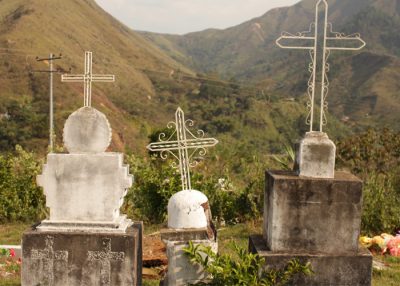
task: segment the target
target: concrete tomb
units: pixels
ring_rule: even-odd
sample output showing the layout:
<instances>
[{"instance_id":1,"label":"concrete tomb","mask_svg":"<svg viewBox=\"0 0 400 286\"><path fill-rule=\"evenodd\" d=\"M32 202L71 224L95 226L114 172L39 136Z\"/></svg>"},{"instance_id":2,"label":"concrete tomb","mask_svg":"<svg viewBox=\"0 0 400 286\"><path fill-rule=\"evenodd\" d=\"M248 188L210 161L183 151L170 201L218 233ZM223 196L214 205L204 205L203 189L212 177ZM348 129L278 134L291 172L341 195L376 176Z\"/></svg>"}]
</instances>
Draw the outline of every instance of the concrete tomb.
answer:
<instances>
[{"instance_id":1,"label":"concrete tomb","mask_svg":"<svg viewBox=\"0 0 400 286\"><path fill-rule=\"evenodd\" d=\"M46 198L46 203L50 210L49 218L24 233L22 243L23 255L22 286L45 285L51 286L92 285L108 286L113 285L141 285L142 253L142 223L134 223L119 212L128 188L133 184L128 166L123 164L123 154L117 153L105 152L110 143L111 131L108 121L104 115L90 106L86 106L73 113L67 120L64 130L64 143L70 154L49 153L42 173L37 179L39 185L43 187Z\"/></svg>"},{"instance_id":2,"label":"concrete tomb","mask_svg":"<svg viewBox=\"0 0 400 286\"><path fill-rule=\"evenodd\" d=\"M358 240L360 232L362 201L362 182L352 175L344 172L336 172L334 179L303 178L292 171L271 171L266 173L266 185L264 203L264 212L263 235L250 236L249 247L251 252L258 254L266 259L265 269L284 267L290 259L297 258L303 263L310 262L315 275L296 277L293 285L321 286L319 285L364 286L371 285L372 267L372 257L368 250L359 249Z\"/></svg>"}]
</instances>

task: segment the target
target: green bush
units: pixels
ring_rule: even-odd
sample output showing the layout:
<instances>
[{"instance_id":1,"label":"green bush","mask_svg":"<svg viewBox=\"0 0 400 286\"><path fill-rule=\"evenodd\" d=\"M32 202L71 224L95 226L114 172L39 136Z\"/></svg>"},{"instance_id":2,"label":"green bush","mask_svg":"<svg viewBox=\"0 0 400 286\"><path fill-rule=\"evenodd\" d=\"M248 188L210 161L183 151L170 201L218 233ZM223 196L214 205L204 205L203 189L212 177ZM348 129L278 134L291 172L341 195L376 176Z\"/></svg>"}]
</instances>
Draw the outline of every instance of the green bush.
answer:
<instances>
[{"instance_id":1,"label":"green bush","mask_svg":"<svg viewBox=\"0 0 400 286\"><path fill-rule=\"evenodd\" d=\"M201 285L224 286L228 285L247 286L260 286L287 285L293 278L296 274L311 275L312 271L309 263L303 265L297 260L291 260L284 269L276 270L264 270L265 259L256 254L253 254L235 244L232 247L237 257L233 257L227 254L220 255L213 252L211 248L199 244L195 245L189 241L189 246L183 250L193 264L201 266L210 277L209 281L196 284Z\"/></svg>"},{"instance_id":2,"label":"green bush","mask_svg":"<svg viewBox=\"0 0 400 286\"><path fill-rule=\"evenodd\" d=\"M393 186L393 178L390 176L380 174L372 173L365 179L363 192L364 198L362 221L362 230L364 234L371 236L384 232L389 233L394 233L400 228L400 188Z\"/></svg>"},{"instance_id":3,"label":"green bush","mask_svg":"<svg viewBox=\"0 0 400 286\"><path fill-rule=\"evenodd\" d=\"M36 182L36 177L40 172L41 164L33 154L25 151L19 146L16 146L16 155L0 155L0 222L23 221L33 221L44 217L46 209L45 206L45 199L41 188L37 187Z\"/></svg>"},{"instance_id":4,"label":"green bush","mask_svg":"<svg viewBox=\"0 0 400 286\"><path fill-rule=\"evenodd\" d=\"M400 172L400 134L394 132L388 129L380 130L371 130L364 133L347 138L338 143L338 165L348 169L353 173L361 178L364 182L363 196L362 233L369 235L373 235L384 232L393 233L400 228L400 180L398 175Z\"/></svg>"},{"instance_id":5,"label":"green bush","mask_svg":"<svg viewBox=\"0 0 400 286\"><path fill-rule=\"evenodd\" d=\"M163 223L166 219L168 201L172 195L182 190L180 175L178 170L171 167L170 162L161 160L155 157L148 159L142 159L131 155L126 157L126 161L130 166L130 171L134 176L135 180L133 185L126 197L122 211L132 218L139 219L152 223ZM259 213L260 198L253 195L254 191L255 183L249 184L244 190L239 190L233 186L229 179L211 176L205 176L194 171L191 177L192 188L202 192L208 197L213 218L218 221L224 221L228 223L234 223L256 217Z\"/></svg>"}]
</instances>

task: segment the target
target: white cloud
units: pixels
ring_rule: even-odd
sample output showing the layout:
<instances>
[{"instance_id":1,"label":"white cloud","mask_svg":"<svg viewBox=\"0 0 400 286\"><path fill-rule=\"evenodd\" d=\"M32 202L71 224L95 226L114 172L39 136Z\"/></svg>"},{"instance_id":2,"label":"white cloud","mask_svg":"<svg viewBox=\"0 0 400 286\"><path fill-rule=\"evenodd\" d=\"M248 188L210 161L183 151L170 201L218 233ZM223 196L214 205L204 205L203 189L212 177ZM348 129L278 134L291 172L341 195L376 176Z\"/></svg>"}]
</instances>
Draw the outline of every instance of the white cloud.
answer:
<instances>
[{"instance_id":1,"label":"white cloud","mask_svg":"<svg viewBox=\"0 0 400 286\"><path fill-rule=\"evenodd\" d=\"M272 8L282 6L288 6L300 1L298 0L96 0L98 4L115 17L134 29L139 30L167 33L179 33L179 34L211 28L224 28L236 25L240 23L263 14Z\"/></svg>"}]
</instances>

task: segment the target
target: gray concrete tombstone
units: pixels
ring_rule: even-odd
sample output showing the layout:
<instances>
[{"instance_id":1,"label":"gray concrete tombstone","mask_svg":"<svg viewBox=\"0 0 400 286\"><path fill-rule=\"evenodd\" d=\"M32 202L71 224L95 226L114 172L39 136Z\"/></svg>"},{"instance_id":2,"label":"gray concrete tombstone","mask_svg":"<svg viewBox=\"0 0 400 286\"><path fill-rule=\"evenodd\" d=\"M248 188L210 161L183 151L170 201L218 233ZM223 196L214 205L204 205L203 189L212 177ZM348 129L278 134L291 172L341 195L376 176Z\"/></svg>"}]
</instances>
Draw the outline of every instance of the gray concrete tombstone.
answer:
<instances>
[{"instance_id":1,"label":"gray concrete tombstone","mask_svg":"<svg viewBox=\"0 0 400 286\"><path fill-rule=\"evenodd\" d=\"M310 262L315 274L307 277L301 276L294 277L293 285L304 286L338 285L343 286L366 286L371 285L372 273L372 256L367 250L359 249L358 240L360 232L362 201L362 182L353 175L343 172L336 172L335 177L331 179L303 177L292 171L268 171L266 175L266 184L264 200L264 212L263 235L251 236L249 240L249 248L251 252L258 254L266 260L265 269L282 269L291 259L296 258L303 263Z\"/></svg>"},{"instance_id":2,"label":"gray concrete tombstone","mask_svg":"<svg viewBox=\"0 0 400 286\"><path fill-rule=\"evenodd\" d=\"M128 189L132 185L133 177L129 173L129 167L123 163L123 154L106 152L111 140L111 128L105 115L91 107L83 107L69 116L64 128L64 142L69 154L49 153L42 174L37 177L38 185L43 187L46 198L46 204L50 210L49 218L24 233L22 243L23 254L22 279L22 286L46 285L51 286L90 285L111 286L132 286L141 285L142 255L142 223L134 223L119 212Z\"/></svg>"}]
</instances>

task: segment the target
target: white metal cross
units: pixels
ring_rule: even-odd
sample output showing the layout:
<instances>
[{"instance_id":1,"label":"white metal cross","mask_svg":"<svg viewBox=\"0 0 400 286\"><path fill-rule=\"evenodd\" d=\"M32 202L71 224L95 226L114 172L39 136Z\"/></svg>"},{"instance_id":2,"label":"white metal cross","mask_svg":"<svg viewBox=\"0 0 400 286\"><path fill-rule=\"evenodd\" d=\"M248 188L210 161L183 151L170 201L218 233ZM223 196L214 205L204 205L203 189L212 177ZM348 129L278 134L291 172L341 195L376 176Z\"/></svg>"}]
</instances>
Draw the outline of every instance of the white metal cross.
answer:
<instances>
[{"instance_id":1,"label":"white metal cross","mask_svg":"<svg viewBox=\"0 0 400 286\"><path fill-rule=\"evenodd\" d=\"M84 74L73 75L67 74L62 75L62 82L84 82L84 106L91 106L92 88L92 82L115 82L115 75L98 75L92 73L92 52L85 51L85 69Z\"/></svg>"},{"instance_id":2,"label":"white metal cross","mask_svg":"<svg viewBox=\"0 0 400 286\"><path fill-rule=\"evenodd\" d=\"M175 114L175 122L171 122L166 126L170 129L175 128L172 134L165 140L167 136L164 132L159 135L159 142L150 144L146 147L151 151L156 152L160 152L162 159L167 159L169 153L179 161L179 168L181 176L182 186L182 190L191 190L190 167L196 166L198 157L204 157L207 152L205 148L214 146L218 144L218 140L211 138L204 138L204 131L200 130L197 131L197 137L189 130L187 126L192 127L194 124L192 120L185 120L184 111L180 108L178 108ZM198 154L195 160L192 160L195 154ZM178 151L176 155L173 151ZM175 163L172 167L176 167Z\"/></svg>"},{"instance_id":3,"label":"white metal cross","mask_svg":"<svg viewBox=\"0 0 400 286\"><path fill-rule=\"evenodd\" d=\"M359 34L346 35L332 31L332 24L328 22L328 4L326 0L319 0L316 5L315 12L315 22L311 23L309 31L300 32L296 34L292 34L285 32L276 40L276 44L280 47L286 49L294 49L309 50L312 61L309 66L309 71L312 73L308 83L308 93L310 100L308 104L309 112L306 123L310 125L310 131L314 131L313 127L314 123L315 93L320 93L320 132L323 132L323 126L327 124L326 112L328 105L326 101L329 89L329 81L327 75L329 71L329 65L327 61L332 50L344 50L356 51L362 49L366 44L361 38ZM296 42L292 46L290 42Z\"/></svg>"}]
</instances>

